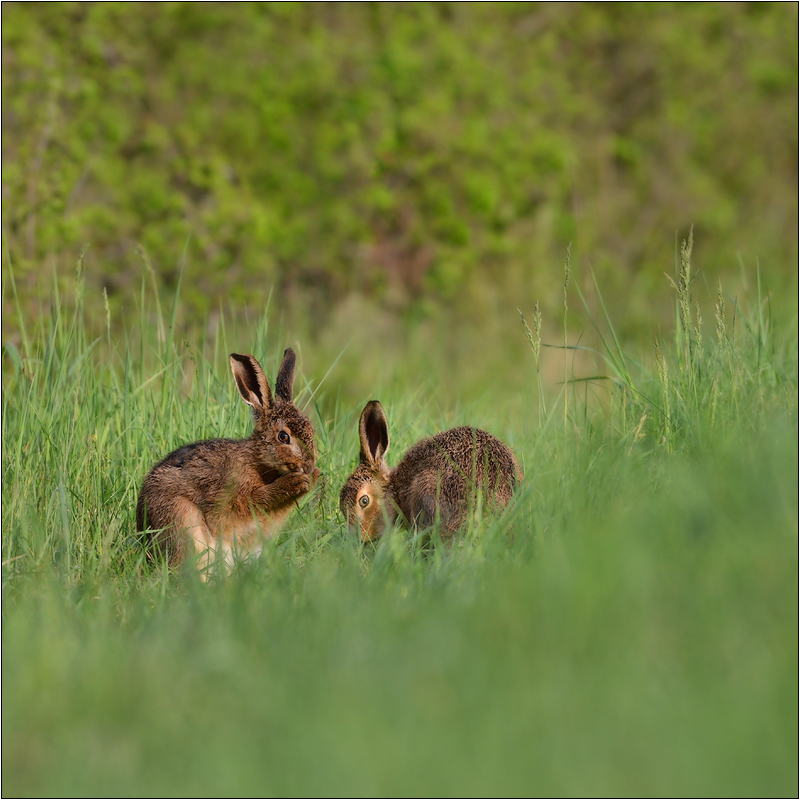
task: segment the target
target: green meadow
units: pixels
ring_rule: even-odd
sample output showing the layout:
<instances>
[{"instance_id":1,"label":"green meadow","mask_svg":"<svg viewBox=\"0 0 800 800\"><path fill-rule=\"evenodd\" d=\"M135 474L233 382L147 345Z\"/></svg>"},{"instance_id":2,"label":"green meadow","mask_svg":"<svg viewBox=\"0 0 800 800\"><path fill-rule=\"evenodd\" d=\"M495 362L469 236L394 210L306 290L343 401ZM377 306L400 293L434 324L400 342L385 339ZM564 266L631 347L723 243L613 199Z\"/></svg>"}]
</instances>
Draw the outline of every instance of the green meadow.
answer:
<instances>
[{"instance_id":1,"label":"green meadow","mask_svg":"<svg viewBox=\"0 0 800 800\"><path fill-rule=\"evenodd\" d=\"M176 322L180 293L163 310L143 280L125 338L92 329L85 318L80 264L69 298L52 296L55 310L3 351L2 465L3 697L3 794L8 796L247 795L304 796L496 795L773 796L797 793L798 551L797 319L774 319L768 292L758 281L742 305L719 289L703 319L694 300L690 240L676 257L673 293L676 326L639 354L623 351L612 319L592 310L566 268L564 309L595 329L600 344L591 381L574 374L575 343L542 340L539 308L515 320L514 333L527 347L517 413L509 413L500 372L473 398L459 396L456 373L432 378L423 355L375 389L390 418L392 464L415 439L463 422L490 429L514 448L526 475L512 505L500 517L475 516L453 544L393 530L376 545L361 546L338 512L338 490L357 457L356 423L365 399L343 400L344 355L313 374L301 365L295 396L316 427L323 478L260 557L204 584L193 571L151 562L134 529L138 485L151 464L181 443L212 436L245 436L251 422L227 372L227 352L249 348L273 375L289 337L268 308L242 332L224 321L187 340ZM562 380L551 385L542 378L545 355L564 365ZM14 295L13 269L4 290Z\"/></svg>"},{"instance_id":2,"label":"green meadow","mask_svg":"<svg viewBox=\"0 0 800 800\"><path fill-rule=\"evenodd\" d=\"M2 776L3 797L77 796L798 796L798 5L793 3L2 3ZM230 352L254 354L272 380L287 346L297 353L296 401L315 426L322 477L260 556L204 583L190 565L170 572L134 530L137 493L150 466L181 445L209 437L247 437L252 422L227 366ZM475 513L453 541L397 528L367 547L345 528L338 491L358 460L358 415L375 398L389 417L391 466L421 437L464 423L488 430L512 447L526 476L502 515Z\"/></svg>"}]
</instances>

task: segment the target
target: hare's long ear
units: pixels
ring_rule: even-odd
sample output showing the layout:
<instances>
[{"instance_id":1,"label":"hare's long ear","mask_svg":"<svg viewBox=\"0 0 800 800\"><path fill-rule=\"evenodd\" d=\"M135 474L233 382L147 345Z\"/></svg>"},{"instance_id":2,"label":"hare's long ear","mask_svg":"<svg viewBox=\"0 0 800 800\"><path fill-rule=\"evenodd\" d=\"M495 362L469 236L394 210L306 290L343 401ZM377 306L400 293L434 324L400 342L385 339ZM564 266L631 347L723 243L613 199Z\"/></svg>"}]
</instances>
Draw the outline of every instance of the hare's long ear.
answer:
<instances>
[{"instance_id":1,"label":"hare's long ear","mask_svg":"<svg viewBox=\"0 0 800 800\"><path fill-rule=\"evenodd\" d=\"M387 420L381 405L378 401L371 401L365 406L360 419L359 428L360 450L360 463L375 469L380 470L383 465L383 459L389 447L389 437Z\"/></svg>"},{"instance_id":2,"label":"hare's long ear","mask_svg":"<svg viewBox=\"0 0 800 800\"><path fill-rule=\"evenodd\" d=\"M295 365L296 360L294 351L289 347L284 353L284 357L278 372L276 383L276 397L288 403L292 402Z\"/></svg>"},{"instance_id":3,"label":"hare's long ear","mask_svg":"<svg viewBox=\"0 0 800 800\"><path fill-rule=\"evenodd\" d=\"M273 402L270 388L265 375L258 361L252 355L240 355L235 353L230 355L230 366L238 389L244 401L251 406L256 417L270 408Z\"/></svg>"}]
</instances>

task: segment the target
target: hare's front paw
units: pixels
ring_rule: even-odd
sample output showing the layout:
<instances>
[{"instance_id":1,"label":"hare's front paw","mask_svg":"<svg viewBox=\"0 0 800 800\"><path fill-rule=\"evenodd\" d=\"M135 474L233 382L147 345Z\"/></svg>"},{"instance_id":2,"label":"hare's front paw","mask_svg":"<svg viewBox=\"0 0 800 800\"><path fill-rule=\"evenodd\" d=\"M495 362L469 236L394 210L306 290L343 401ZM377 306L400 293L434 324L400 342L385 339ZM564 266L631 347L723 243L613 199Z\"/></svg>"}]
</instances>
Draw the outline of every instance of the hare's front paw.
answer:
<instances>
[{"instance_id":1,"label":"hare's front paw","mask_svg":"<svg viewBox=\"0 0 800 800\"><path fill-rule=\"evenodd\" d=\"M277 489L279 485L281 491L290 497L298 497L306 494L309 490L311 485L309 476L301 472L293 472L282 475L275 483Z\"/></svg>"},{"instance_id":2,"label":"hare's front paw","mask_svg":"<svg viewBox=\"0 0 800 800\"><path fill-rule=\"evenodd\" d=\"M313 488L316 484L321 476L321 472L319 468L315 467L310 474L310 487Z\"/></svg>"}]
</instances>

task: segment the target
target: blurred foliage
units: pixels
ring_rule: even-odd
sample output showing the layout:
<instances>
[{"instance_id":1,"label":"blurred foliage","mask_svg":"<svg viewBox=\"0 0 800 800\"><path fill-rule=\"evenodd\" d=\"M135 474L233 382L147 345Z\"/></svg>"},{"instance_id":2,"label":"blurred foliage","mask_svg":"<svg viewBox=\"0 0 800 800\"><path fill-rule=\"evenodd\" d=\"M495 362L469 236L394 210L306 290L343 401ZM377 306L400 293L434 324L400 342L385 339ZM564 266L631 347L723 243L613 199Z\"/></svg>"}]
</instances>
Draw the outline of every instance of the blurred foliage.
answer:
<instances>
[{"instance_id":1,"label":"blurred foliage","mask_svg":"<svg viewBox=\"0 0 800 800\"><path fill-rule=\"evenodd\" d=\"M634 329L652 318L651 299L672 267L673 240L694 222L710 280L758 260L776 288L797 285L797 4L265 3L2 3L3 205L4 270L12 264L23 319L38 312L37 296L54 274L68 276L84 243L92 243L84 263L90 297L106 287L112 306L131 298L148 263L167 289L175 285L185 252L188 277L181 292L184 312L199 319L221 303L261 305L273 290L282 307L303 315L318 334L333 312L366 297L382 310L414 316L448 308L473 315L542 298L544 309L557 309L561 301L559 265L570 240L582 268L592 267ZM14 338L21 321L5 286L6 335Z\"/></svg>"}]
</instances>

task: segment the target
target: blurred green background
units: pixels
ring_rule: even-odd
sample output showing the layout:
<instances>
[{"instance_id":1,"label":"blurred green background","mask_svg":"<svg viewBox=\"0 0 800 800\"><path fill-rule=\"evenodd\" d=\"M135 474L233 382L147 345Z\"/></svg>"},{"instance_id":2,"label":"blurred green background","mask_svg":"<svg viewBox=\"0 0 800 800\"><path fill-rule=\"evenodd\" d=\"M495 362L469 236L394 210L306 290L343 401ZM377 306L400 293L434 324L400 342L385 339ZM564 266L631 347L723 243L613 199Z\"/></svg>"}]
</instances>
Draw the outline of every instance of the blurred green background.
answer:
<instances>
[{"instance_id":1,"label":"blurred green background","mask_svg":"<svg viewBox=\"0 0 800 800\"><path fill-rule=\"evenodd\" d=\"M779 297L797 288L798 10L796 3L587 4L486 3L3 3L3 214L4 270L12 263L21 304L4 295L4 337L18 343L20 320L47 306L53 272L65 281L86 242L87 303L94 302L101 320L103 288L112 308L129 304L150 264L162 290L173 290L185 260L181 322L188 327L213 321L219 312L258 313L269 296L299 336L339 351L350 338L369 343L378 332L395 341L431 319L448 319L449 332L485 323L484 340L505 342L510 334L490 323L540 301L544 311L560 312L565 247L573 243L573 266L588 292L593 269L624 337L643 337L672 310L663 273L672 272L675 243L695 224L696 260L708 285L759 267Z\"/></svg>"}]
</instances>

